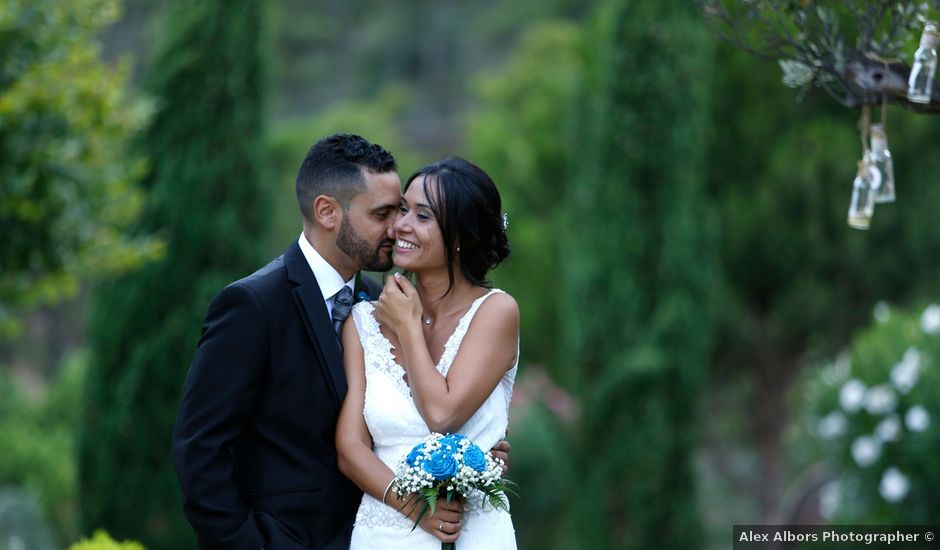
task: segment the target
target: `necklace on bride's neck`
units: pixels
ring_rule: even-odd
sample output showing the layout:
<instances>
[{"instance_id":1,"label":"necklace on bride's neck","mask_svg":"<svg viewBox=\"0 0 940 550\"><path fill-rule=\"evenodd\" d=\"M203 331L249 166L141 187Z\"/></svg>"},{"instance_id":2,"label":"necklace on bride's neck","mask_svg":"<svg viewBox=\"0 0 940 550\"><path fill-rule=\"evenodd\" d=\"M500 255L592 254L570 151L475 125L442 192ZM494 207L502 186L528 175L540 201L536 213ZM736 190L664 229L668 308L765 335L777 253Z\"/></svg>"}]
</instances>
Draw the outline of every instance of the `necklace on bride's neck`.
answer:
<instances>
[{"instance_id":1,"label":"necklace on bride's neck","mask_svg":"<svg viewBox=\"0 0 940 550\"><path fill-rule=\"evenodd\" d=\"M472 297L473 287L470 285L453 289L456 291L450 297L448 303L450 307L449 311L444 311L447 307L439 307L436 317L426 313L422 313L421 318L422 324L427 328L432 327L436 320L443 318L449 318L458 311L464 311L469 307L465 304L472 302ZM455 311L453 307L454 304L462 304L462 306ZM456 296L459 292L460 296Z\"/></svg>"}]
</instances>

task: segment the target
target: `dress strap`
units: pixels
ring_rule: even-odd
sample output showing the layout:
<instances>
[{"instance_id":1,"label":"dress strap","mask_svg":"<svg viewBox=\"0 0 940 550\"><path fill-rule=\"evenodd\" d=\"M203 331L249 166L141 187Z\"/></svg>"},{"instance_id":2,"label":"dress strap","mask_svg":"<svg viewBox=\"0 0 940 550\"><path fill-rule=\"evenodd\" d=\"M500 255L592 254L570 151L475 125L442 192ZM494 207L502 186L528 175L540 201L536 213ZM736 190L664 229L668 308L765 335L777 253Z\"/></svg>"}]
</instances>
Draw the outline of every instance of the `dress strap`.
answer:
<instances>
[{"instance_id":1,"label":"dress strap","mask_svg":"<svg viewBox=\"0 0 940 550\"><path fill-rule=\"evenodd\" d=\"M365 342L368 336L371 336L378 327L378 325L372 314L373 307L372 302L364 301L355 304L352 310L352 316L356 325L361 341Z\"/></svg>"},{"instance_id":2,"label":"dress strap","mask_svg":"<svg viewBox=\"0 0 940 550\"><path fill-rule=\"evenodd\" d=\"M393 353L393 345L381 331L380 325L373 315L374 305L370 302L363 301L353 307L352 314L359 332L359 338L363 348L365 368L367 380L377 372L389 377L395 387L405 396L410 398L410 390L402 377L404 371L396 362Z\"/></svg>"},{"instance_id":3,"label":"dress strap","mask_svg":"<svg viewBox=\"0 0 940 550\"><path fill-rule=\"evenodd\" d=\"M476 312L485 300L489 297L497 293L504 293L499 289L491 289L484 295L474 300L467 312L463 315L454 331L445 344L445 349L437 366L438 370L442 375L446 376L459 348L462 341Z\"/></svg>"}]
</instances>

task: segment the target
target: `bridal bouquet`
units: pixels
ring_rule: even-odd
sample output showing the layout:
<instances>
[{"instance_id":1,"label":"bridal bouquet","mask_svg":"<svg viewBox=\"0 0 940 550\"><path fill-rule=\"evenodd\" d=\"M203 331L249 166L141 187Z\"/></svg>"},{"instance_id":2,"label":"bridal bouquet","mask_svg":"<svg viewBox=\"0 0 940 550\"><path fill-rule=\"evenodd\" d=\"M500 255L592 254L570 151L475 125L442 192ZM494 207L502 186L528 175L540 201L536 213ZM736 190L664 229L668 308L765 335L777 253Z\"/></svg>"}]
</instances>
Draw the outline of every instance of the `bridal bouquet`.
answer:
<instances>
[{"instance_id":1,"label":"bridal bouquet","mask_svg":"<svg viewBox=\"0 0 940 550\"><path fill-rule=\"evenodd\" d=\"M395 491L401 498L413 493L418 495L421 507L413 528L417 525L429 509L433 514L438 498L444 497L448 503L459 495L468 499L474 491L480 491L486 501L495 508L508 511L507 491L514 494L515 483L502 477L501 461L484 452L464 435L431 433L425 440L417 445L399 462L394 482ZM449 544L443 544L442 548L454 548Z\"/></svg>"}]
</instances>

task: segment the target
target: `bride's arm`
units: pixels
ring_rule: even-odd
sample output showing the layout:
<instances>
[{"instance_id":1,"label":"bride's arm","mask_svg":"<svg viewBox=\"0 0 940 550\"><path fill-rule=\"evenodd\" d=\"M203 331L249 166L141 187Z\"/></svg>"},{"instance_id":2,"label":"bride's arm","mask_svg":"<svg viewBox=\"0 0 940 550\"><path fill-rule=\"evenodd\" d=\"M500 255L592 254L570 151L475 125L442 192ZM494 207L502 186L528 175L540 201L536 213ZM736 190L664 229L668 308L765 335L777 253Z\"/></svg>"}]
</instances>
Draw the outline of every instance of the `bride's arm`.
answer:
<instances>
[{"instance_id":1,"label":"bride's arm","mask_svg":"<svg viewBox=\"0 0 940 550\"><path fill-rule=\"evenodd\" d=\"M344 363L347 379L348 389L340 411L336 429L336 443L339 469L364 492L396 509L413 521L420 507L413 506L406 500L402 500L394 491L389 489L394 473L372 451L372 439L363 415L365 392L364 356L355 323L351 319L344 324L342 338L344 349ZM439 501L434 514L427 512L419 524L423 529L443 542L454 542L458 537L461 526L462 512L458 504Z\"/></svg>"},{"instance_id":2,"label":"bride's arm","mask_svg":"<svg viewBox=\"0 0 940 550\"><path fill-rule=\"evenodd\" d=\"M506 371L515 364L518 346L519 328L519 310L516 301L509 294L497 293L486 299L476 313L455 357L446 377L439 373L431 358L421 323L421 311L415 288L404 278L390 277L377 307L381 321L397 334L401 351L400 358L407 373L415 404L430 430L444 433L459 430L480 407L493 391Z\"/></svg>"},{"instance_id":3,"label":"bride's arm","mask_svg":"<svg viewBox=\"0 0 940 550\"><path fill-rule=\"evenodd\" d=\"M339 469L362 490L378 500L389 501L383 492L395 475L372 451L373 442L363 415L365 391L364 354L354 322L350 319L343 327L342 336L344 351L344 366L346 374L348 389L341 408L336 428L336 442Z\"/></svg>"}]
</instances>

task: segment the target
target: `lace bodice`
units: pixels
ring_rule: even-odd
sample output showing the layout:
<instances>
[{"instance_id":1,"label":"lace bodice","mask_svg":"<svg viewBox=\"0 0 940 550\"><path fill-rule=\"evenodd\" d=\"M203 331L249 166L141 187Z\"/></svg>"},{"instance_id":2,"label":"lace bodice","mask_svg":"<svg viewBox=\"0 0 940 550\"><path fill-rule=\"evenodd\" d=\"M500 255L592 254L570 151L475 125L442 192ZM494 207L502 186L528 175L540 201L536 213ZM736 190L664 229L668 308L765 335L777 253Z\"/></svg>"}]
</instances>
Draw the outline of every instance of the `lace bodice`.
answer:
<instances>
[{"instance_id":1,"label":"lace bodice","mask_svg":"<svg viewBox=\"0 0 940 550\"><path fill-rule=\"evenodd\" d=\"M392 343L381 332L373 313L373 304L362 302L353 307L352 313L363 349L366 383L364 417L373 440L373 447L377 456L394 471L400 459L429 434L429 429L414 404L409 388L404 379L405 370L395 361ZM508 426L508 408L518 363L505 373L489 397L459 431L468 437L484 450L489 449L504 435ZM356 519L356 528L361 538L363 528L389 528L403 536L411 531L411 523L400 513L365 494ZM453 333L448 339L441 357L436 367L441 374L446 376L477 310L488 297L500 291L495 289L477 299L459 321ZM471 520L474 515L506 514L471 503L471 510L465 517L461 540L467 542L475 538L472 533L475 529L489 531L490 516L484 523ZM515 548L511 525L507 518L502 518L509 527L508 536L505 531L494 540L487 533L485 548ZM383 547L393 547L392 541L383 538ZM416 536L409 536L408 543L413 549ZM354 548L358 535L354 532Z\"/></svg>"}]
</instances>

